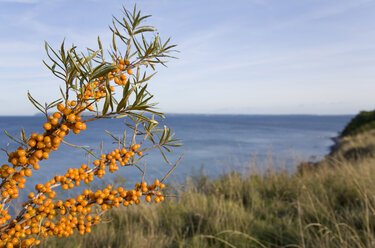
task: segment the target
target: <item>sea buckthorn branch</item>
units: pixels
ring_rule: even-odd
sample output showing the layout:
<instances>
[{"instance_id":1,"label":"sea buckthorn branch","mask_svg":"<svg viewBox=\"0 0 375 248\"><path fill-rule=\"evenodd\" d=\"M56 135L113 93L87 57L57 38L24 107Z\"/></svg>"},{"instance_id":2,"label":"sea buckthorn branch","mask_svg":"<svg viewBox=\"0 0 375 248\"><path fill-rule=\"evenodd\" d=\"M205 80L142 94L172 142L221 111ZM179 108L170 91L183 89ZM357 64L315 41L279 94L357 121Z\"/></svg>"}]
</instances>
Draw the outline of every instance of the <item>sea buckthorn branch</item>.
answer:
<instances>
[{"instance_id":1,"label":"sea buckthorn branch","mask_svg":"<svg viewBox=\"0 0 375 248\"><path fill-rule=\"evenodd\" d=\"M98 204L103 212L114 207L119 207L121 203L126 206L140 203L140 197L145 196L145 202L152 202L152 196L155 196L154 201L156 204L165 199L163 198L171 195L163 195L159 190L165 187L162 183L181 160L182 155L174 166L161 181L156 180L152 186L143 181L143 174L141 183L136 183L134 189L127 191L120 187L116 190L112 190L109 184L103 191L98 190L94 193L90 190L84 190L82 194L78 195L76 199L72 198L63 202L60 200L53 204L52 199L55 195L50 189L60 186L64 180L62 176L55 176L55 178L45 184L44 186L40 184L36 186L39 194L29 193L31 199L19 216L5 230L7 234L7 239L12 239L15 233L15 229L24 232L25 236L30 235L41 235L44 237L55 235L59 237L65 236L66 237L74 233L74 229L77 229L80 235L91 232L91 225L97 224L102 213L94 217L90 213L92 204ZM64 176L67 178L74 178L73 174L78 170L69 169L68 173ZM32 238L22 240L23 243L34 243L38 240ZM58 221L52 222L55 216L61 216ZM70 229L66 229L64 225L68 221ZM49 192L48 198L43 194ZM81 169L86 168L88 166L82 165ZM49 219L43 222L44 216ZM117 149L111 152L113 156ZM94 168L87 171L93 172ZM108 159L108 153L107 156L102 156ZM94 165L99 163L94 161ZM86 223L82 220L87 219ZM36 227L39 222L39 228ZM77 221L77 213L79 222ZM30 202L34 203L31 206Z\"/></svg>"},{"instance_id":2,"label":"sea buckthorn branch","mask_svg":"<svg viewBox=\"0 0 375 248\"><path fill-rule=\"evenodd\" d=\"M46 131L42 134L32 133L29 140L24 139L23 141L26 149L20 147L15 151L9 154L8 160L13 166L13 168L5 164L0 168L0 175L2 179L0 186L2 193L2 197L4 197L3 203L10 199L7 195L11 195L13 199L18 197L18 192L16 187L13 187L14 193L9 194L9 190L7 191L3 190L3 188L8 189L7 183L10 183L10 186L16 186L22 189L24 185L25 181L23 177L29 177L32 175L32 171L28 167L32 166L35 171L39 169L38 161L49 158L49 153L53 150L57 150L64 136L71 130L76 134L86 129L86 124L81 122L81 117L78 115L71 114L71 108L65 108L61 103L57 105L60 112L56 112L51 116L47 116L47 122L42 126ZM59 119L61 120L59 124ZM17 180L12 180L12 178Z\"/></svg>"},{"instance_id":3,"label":"sea buckthorn branch","mask_svg":"<svg viewBox=\"0 0 375 248\"><path fill-rule=\"evenodd\" d=\"M82 165L82 167L78 170L69 169L68 174L65 175L65 179L61 176L55 176L54 181L50 181L50 185L49 183L46 190L41 185L37 185L36 188L42 190L34 197L39 197L42 193L46 192L52 194L48 188L56 187L62 185L64 182L63 189L74 188L74 181L76 186L79 186L79 182L84 179L86 184L92 181L90 173L93 173L99 177L105 175L104 166L109 166L109 171L113 173L114 171L118 169L116 162L120 162L121 166L136 165L137 160L129 163L129 158L134 158L134 152L140 148L140 145L134 144L136 133L137 135L137 129L135 128L133 136L129 150L127 151L123 144L122 150L116 149L109 154L105 155L102 154L102 159L99 163L99 160L95 160L93 163L96 167L89 169L86 165ZM115 140L119 141L120 146L120 139L115 137L114 135L107 131ZM140 156L143 155L141 151L139 151L136 153ZM168 172L167 177L175 167L175 166ZM76 172L76 177L72 176L73 171ZM30 200L28 205L27 203L25 207L26 208L30 205L31 201ZM71 181L66 181L65 182L66 178L73 180ZM144 170L142 176L142 182L144 175ZM55 195L55 192L52 192L53 196ZM82 173L77 175L77 171L78 172ZM161 180L164 181L166 177ZM135 127L139 124L138 122ZM90 177L86 176L89 175Z\"/></svg>"},{"instance_id":4,"label":"sea buckthorn branch","mask_svg":"<svg viewBox=\"0 0 375 248\"><path fill-rule=\"evenodd\" d=\"M79 186L79 180L85 180L85 184L94 179L87 178L87 175L92 176L92 172L99 177L105 174L103 163L108 165L110 162L109 171L113 172L118 169L115 163L113 156L120 162L122 166L127 165L120 159L125 158L128 162L128 158L134 156L134 152L140 148L138 144L132 145L129 151L124 148L120 151L117 149L106 155L102 155L102 159L101 163L97 160L92 163L97 166L86 172L85 176L77 177L77 172L83 172L88 167L83 165L80 170L74 169L76 170L71 169L65 174L65 178L62 176L57 176L49 182L44 185L46 186L40 185L35 186L39 193L35 196L32 192L29 196L29 198L33 198L25 205L25 208L16 219L20 222L12 222L11 225L13 226L24 223L27 219L34 218L29 214L25 213L26 209L36 216L40 214L48 216L49 219L53 219L54 211L53 211L48 215L49 211L45 212L46 206L50 205L51 201L42 202L47 198L41 196L45 193L48 193L49 198L54 198L55 193L52 189L61 185L65 189L71 189L75 186ZM146 197L146 201L150 201L152 195L157 195L156 202L165 199L161 194L150 191ZM39 204L38 212L34 213L31 204ZM9 230L9 225L7 231L11 234L7 234L10 238L13 231L13 229ZM105 210L107 205L102 205L102 209ZM35 234L36 230L33 226L34 230L30 234ZM35 220L39 221L40 217L36 217ZM139 151L137 155L142 155ZM125 205L130 204L125 201ZM133 132L137 133L136 128ZM136 205L139 201L135 201ZM22 219L24 215L26 219ZM167 175L168 176L170 174L171 170ZM118 155L122 153L122 156ZM75 171L75 176L73 175Z\"/></svg>"},{"instance_id":5,"label":"sea buckthorn branch","mask_svg":"<svg viewBox=\"0 0 375 248\"><path fill-rule=\"evenodd\" d=\"M60 52L60 56L46 43L46 49L48 57L55 63L50 67L45 63L53 72L56 75L64 75L64 74L59 72L55 70L56 66L60 68L65 72L65 78L67 82L66 84L67 88L67 92L69 92L70 85L72 85L72 81L73 75L77 75L80 70L72 55L74 53L76 58L78 57L74 51L75 47L68 51L66 56L64 49L64 41L59 52ZM141 106L142 104L143 110L147 110L147 106L143 100L139 106L133 103L131 108L122 111L118 111L117 114L124 114L120 117L125 117L124 113L127 113L127 115L133 115L141 117L141 115L134 113L128 112L131 110L142 110ZM102 65L100 65L94 69L92 74L95 74L95 77L100 76L108 71L114 68L106 64L104 70ZM112 112L108 114L103 114L94 118L94 119L85 120L83 123L101 118L105 118L116 114L116 112ZM63 66L59 65L56 60L55 60L49 55L48 50L51 50L55 54L59 61L63 62ZM95 54L89 56L89 58L84 58L83 61L85 63L79 62L83 59L77 59L80 65L84 65L93 58ZM135 103L140 99L144 97L143 93L145 93L145 86L140 92L140 94L136 95L136 99ZM32 98L30 94L28 94L29 98L30 98L32 103L38 108L42 106L36 100ZM120 69L123 64L132 66L129 62L119 59L120 68L117 68L116 71ZM91 102L84 108L79 109L77 113L80 113L87 108L89 108L93 102ZM126 99L128 99L130 94L135 91L133 86L129 93L125 91L126 95ZM70 110L69 108L62 109L65 119L65 115L69 114ZM68 93L62 96L68 104L68 97L67 99ZM132 25L136 22L140 22L133 18ZM52 102L56 105L58 100ZM80 132L76 128L75 133ZM84 73L80 72L79 75L84 75ZM48 127L50 124L44 124ZM97 72L101 70L101 74ZM99 77L99 79L103 79L103 77ZM96 101L99 99L95 98L94 100ZM80 101L80 105L82 108L82 104ZM122 83L126 82L123 79ZM49 104L49 107L54 105ZM47 109L46 108L44 112L46 113ZM98 69L99 66L102 69ZM94 76L90 77L94 79ZM148 120L147 118L142 116L144 118ZM129 68L127 71L130 72ZM103 95L99 97L104 97ZM104 103L104 108L106 105ZM139 13L136 15L139 16ZM144 58L146 57L148 56L144 56ZM124 89L126 90L126 86ZM100 92L103 94L104 92ZM48 155L43 154L46 156ZM141 80L144 81L144 79ZM79 81L82 82L82 80ZM108 95L110 94L105 94Z\"/></svg>"},{"instance_id":6,"label":"sea buckthorn branch","mask_svg":"<svg viewBox=\"0 0 375 248\"><path fill-rule=\"evenodd\" d=\"M140 26L141 22L150 17L150 15L146 16L141 16L139 10L138 12L135 6L132 13L124 8L123 10L125 17L121 20L114 17L113 23L113 27L110 28L114 35L118 37L127 45L126 50L125 59L130 59L133 55L138 55L137 59L130 69L136 68L141 65L150 65L154 70L154 65L159 63L163 64L166 63L158 58L174 58L169 54L176 45L168 45L171 39L169 39L163 44L161 41L159 34L155 36L153 40L149 44L146 40L143 35L143 33L148 32L153 32L157 30L152 26L146 25ZM114 58L117 54L117 47L114 38L113 40L113 48L114 52L111 54ZM127 34L128 38L120 32L116 25L116 22ZM131 53L132 43L136 49L135 53ZM136 35L142 34L141 38L141 42L138 41Z\"/></svg>"},{"instance_id":7,"label":"sea buckthorn branch","mask_svg":"<svg viewBox=\"0 0 375 248\"><path fill-rule=\"evenodd\" d=\"M150 67L154 70L156 64L164 64L163 58L173 58L169 54L176 45L169 45L170 39L163 43L157 34L150 43L146 41L142 33L155 31L154 27L140 24L150 16L142 16L135 8L132 13L124 9L125 18L121 21L114 17L112 47L109 53L112 59L111 63L105 61L103 49L98 37L99 50L88 49L88 55L77 52L77 47L73 45L70 49L65 50L63 41L60 49L56 51L45 42L46 53L52 64L44 63L65 85L65 91L60 87L61 98L43 106L28 92L29 101L45 115L47 120L43 127L45 131L41 134L33 133L27 139L23 128L21 132L21 138L14 138L5 131L6 135L21 146L11 153L3 149L8 156L8 163L1 166L0 173L2 180L0 184L0 247L25 247L39 244L38 237L46 237L52 235L67 236L73 233L76 228L80 234L91 231L90 226L99 222L99 216L88 215L93 205L99 205L103 211L120 205L138 204L142 195L148 203L155 196L154 202L164 201L164 195L157 191L165 186L159 180L148 186L143 180L146 169L142 170L142 181L134 189L126 191L121 188L113 191L108 187L98 192L84 191L75 199L69 199L64 202L53 200L56 195L55 188L60 187L65 190L80 186L81 180L86 184L94 180L94 176L104 177L106 166L111 174L118 170L118 163L123 166L137 165L138 161L144 156L142 152L158 148L168 163L162 148L169 152L170 148L181 145L168 128L158 129L159 122L154 119L154 114L164 118L163 114L154 110L156 103L149 103L153 96L147 89L147 81L153 77L155 73L148 76L145 71L141 77L141 66ZM94 166L90 169L86 164L77 169L69 169L65 175L56 176L47 183L36 185L36 193L30 193L28 201L24 202L22 210L13 218L7 209L12 200L18 198L20 192L25 186L26 178L32 176L32 169L38 170L40 161L48 159L49 153L57 149L61 143L84 149L98 159L92 162ZM62 139L71 132L77 134L86 129L86 123L103 118L123 118L125 117L133 121L134 125L126 124L134 132L129 146L125 146L126 130L122 141L108 132L118 143L119 147L108 154L102 154L99 158L83 146L70 144ZM116 37L122 41L126 48L126 52L123 57L116 42ZM152 141L152 146L139 149L146 139ZM135 137L143 135L142 141L137 145ZM47 112L55 107L59 110L52 115ZM126 31L123 35L116 26L116 23ZM118 93L117 88L122 89L121 98L117 99ZM87 112L95 112L95 115L83 115ZM169 176L175 165L162 180ZM134 159L135 152L140 158ZM76 97L71 100L73 91ZM140 126L144 127L142 131L138 130ZM144 113L152 114L151 118ZM140 35L141 42L137 41ZM137 70L134 76L133 69ZM49 221L43 221L45 217Z\"/></svg>"}]
</instances>

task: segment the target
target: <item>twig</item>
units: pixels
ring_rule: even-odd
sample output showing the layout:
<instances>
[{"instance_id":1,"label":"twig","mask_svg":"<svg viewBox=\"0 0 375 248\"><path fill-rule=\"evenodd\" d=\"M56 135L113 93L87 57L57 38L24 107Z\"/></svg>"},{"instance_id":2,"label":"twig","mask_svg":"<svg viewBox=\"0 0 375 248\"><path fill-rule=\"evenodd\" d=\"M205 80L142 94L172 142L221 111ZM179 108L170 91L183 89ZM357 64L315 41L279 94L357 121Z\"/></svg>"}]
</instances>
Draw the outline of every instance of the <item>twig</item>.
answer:
<instances>
[{"instance_id":1,"label":"twig","mask_svg":"<svg viewBox=\"0 0 375 248\"><path fill-rule=\"evenodd\" d=\"M89 148L89 146L79 146L71 144L63 140L61 140L61 142L72 147L79 148Z\"/></svg>"},{"instance_id":2,"label":"twig","mask_svg":"<svg viewBox=\"0 0 375 248\"><path fill-rule=\"evenodd\" d=\"M171 169L164 177L160 182L161 183L169 176L179 163L183 157L185 153L183 153L175 164Z\"/></svg>"}]
</instances>

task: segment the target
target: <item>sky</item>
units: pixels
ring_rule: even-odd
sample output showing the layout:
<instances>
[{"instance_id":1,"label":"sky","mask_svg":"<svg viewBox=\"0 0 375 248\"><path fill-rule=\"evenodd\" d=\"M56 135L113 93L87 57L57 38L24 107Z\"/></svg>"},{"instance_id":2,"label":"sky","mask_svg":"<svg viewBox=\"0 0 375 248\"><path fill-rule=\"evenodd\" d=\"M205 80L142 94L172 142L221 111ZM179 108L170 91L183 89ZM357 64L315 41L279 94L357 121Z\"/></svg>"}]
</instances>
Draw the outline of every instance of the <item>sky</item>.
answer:
<instances>
[{"instance_id":1,"label":"sky","mask_svg":"<svg viewBox=\"0 0 375 248\"><path fill-rule=\"evenodd\" d=\"M96 48L97 35L101 37L104 46L110 47L111 33L107 26L111 24L112 16L122 17L122 6L132 8L135 2L142 13L153 15L146 24L154 25L164 40L170 37L178 46L177 59L169 62L167 68L159 68L158 73L150 82L149 87L159 105L160 110L167 113L245 114L354 114L362 110L371 110L375 108L375 0L235 0L231 1L215 0L150 0L128 1L106 0L0 0L0 115L32 115L37 112L28 101L26 95L28 90L40 102L48 102L58 98L60 81L54 77L41 61L46 58L44 50L44 40L57 49L64 38L67 44L74 44L83 50L87 47Z\"/></svg>"}]
</instances>

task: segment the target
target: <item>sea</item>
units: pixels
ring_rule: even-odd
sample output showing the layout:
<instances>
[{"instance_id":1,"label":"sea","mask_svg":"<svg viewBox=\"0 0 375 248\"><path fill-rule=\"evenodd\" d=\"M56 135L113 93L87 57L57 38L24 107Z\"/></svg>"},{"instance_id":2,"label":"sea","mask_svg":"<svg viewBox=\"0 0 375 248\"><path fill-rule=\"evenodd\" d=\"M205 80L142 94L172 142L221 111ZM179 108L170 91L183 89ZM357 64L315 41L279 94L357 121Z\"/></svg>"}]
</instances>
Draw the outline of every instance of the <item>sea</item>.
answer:
<instances>
[{"instance_id":1,"label":"sea","mask_svg":"<svg viewBox=\"0 0 375 248\"><path fill-rule=\"evenodd\" d=\"M251 167L264 172L271 166L284 169L292 173L296 170L296 165L302 161L316 161L328 154L333 143L332 138L337 136L353 116L349 115L211 115L185 114L167 114L161 125L169 126L175 134L175 138L182 140L183 146L173 149L165 154L170 162L168 165L158 150L146 152L138 167L121 167L115 175L108 173L100 180L103 182L122 179L131 184L140 180L143 175L142 168L146 180L162 179L171 168L174 163L183 155L181 160L167 180L170 183L182 182L188 177L199 173L203 173L213 178L232 170L242 172ZM106 130L117 136L122 137L126 126L123 119L105 119L87 123L86 130L77 135L70 133L64 140L68 143L79 146L85 146L94 153L99 154L102 141L103 152L108 152L118 147L118 143L108 134ZM47 182L56 175L65 173L68 168L74 168L94 160L83 148L75 148L62 144L58 150L51 153L49 159L40 162L40 167L27 182L26 187L31 189L33 184ZM30 116L8 117L2 116L0 120L0 147L10 152L20 146L5 135L4 130L13 136L19 136L23 127L27 137L33 132L43 133L42 126L46 118L42 116ZM0 165L8 162L5 151L0 151ZM127 130L127 138L131 137L130 130Z\"/></svg>"}]
</instances>

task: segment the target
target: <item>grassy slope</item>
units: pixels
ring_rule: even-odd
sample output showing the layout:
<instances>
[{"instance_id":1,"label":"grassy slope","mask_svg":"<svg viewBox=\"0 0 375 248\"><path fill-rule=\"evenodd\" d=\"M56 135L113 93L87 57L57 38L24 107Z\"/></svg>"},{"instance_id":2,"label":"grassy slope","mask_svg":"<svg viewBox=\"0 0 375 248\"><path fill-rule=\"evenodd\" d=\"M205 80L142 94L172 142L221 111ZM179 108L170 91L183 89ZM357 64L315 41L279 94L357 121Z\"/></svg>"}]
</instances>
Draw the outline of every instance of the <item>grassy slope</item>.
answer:
<instances>
[{"instance_id":1,"label":"grassy slope","mask_svg":"<svg viewBox=\"0 0 375 248\"><path fill-rule=\"evenodd\" d=\"M375 247L375 130L357 135L343 138L338 149L314 166L301 167L297 173L290 175L286 172L276 173L271 170L262 175L257 174L243 175L236 173L227 174L216 180L210 180L203 176L191 181L179 200L172 199L158 205L145 204L135 207L115 209L107 214L108 221L94 228L90 235L69 237L68 242L62 239L51 239L43 246L54 247Z\"/></svg>"}]
</instances>

